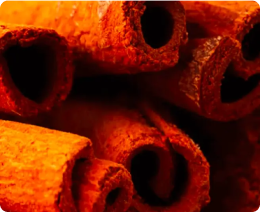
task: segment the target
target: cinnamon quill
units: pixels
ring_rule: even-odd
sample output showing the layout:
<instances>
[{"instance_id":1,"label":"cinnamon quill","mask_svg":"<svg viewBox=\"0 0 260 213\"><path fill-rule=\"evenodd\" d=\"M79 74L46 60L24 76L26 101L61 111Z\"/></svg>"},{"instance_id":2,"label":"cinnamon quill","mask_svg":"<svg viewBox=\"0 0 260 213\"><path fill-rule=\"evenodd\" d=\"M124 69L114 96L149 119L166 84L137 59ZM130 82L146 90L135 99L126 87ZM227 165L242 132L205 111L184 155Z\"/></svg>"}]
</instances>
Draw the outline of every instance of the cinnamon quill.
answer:
<instances>
[{"instance_id":1,"label":"cinnamon quill","mask_svg":"<svg viewBox=\"0 0 260 213\"><path fill-rule=\"evenodd\" d=\"M0 127L1 136L0 147L0 206L5 211L10 211L14 212L19 211L35 211L39 212L48 211L54 212L59 211L102 211L106 210L123 211L127 210L131 203L132 198L133 186L129 172L120 165L112 162L95 159L94 156L91 142L89 139L76 135L48 129L31 125L8 121L0 120ZM116 195L113 190L117 190Z\"/></svg>"},{"instance_id":2,"label":"cinnamon quill","mask_svg":"<svg viewBox=\"0 0 260 213\"><path fill-rule=\"evenodd\" d=\"M234 68L231 62L239 53L239 43L235 40L228 37L217 37L206 39L191 39L186 46L182 48L181 53L182 57L179 64L173 68L157 73L150 73L137 75L136 78L140 88L173 104L211 119L222 121L236 120L250 113L259 106L260 102L259 96L260 88L257 79L251 79L246 83L242 80L233 74Z\"/></svg>"},{"instance_id":3,"label":"cinnamon quill","mask_svg":"<svg viewBox=\"0 0 260 213\"><path fill-rule=\"evenodd\" d=\"M260 5L255 1L227 1L223 2L219 1L183 1L182 3L185 9L187 18L187 29L189 33L189 38L202 38L218 36L230 36L239 41L241 47L239 54L234 60L233 64L236 70L235 74L247 80L250 76L260 73L260 43L259 39L260 35Z\"/></svg>"},{"instance_id":4,"label":"cinnamon quill","mask_svg":"<svg viewBox=\"0 0 260 213\"><path fill-rule=\"evenodd\" d=\"M165 136L157 126L150 122L148 117L138 111L138 109L132 105L128 105L123 101L106 101L101 98L87 99L74 97L64 103L63 107L53 111L52 115L48 117L45 125L55 129L71 132L91 138L95 153L99 158L110 160L124 165L128 169L131 174L135 189L135 193L133 197L132 207L138 211L199 211L209 200L208 194L209 190L208 180L209 176L207 162L203 155L195 144L184 134L174 126L169 126Z\"/></svg>"},{"instance_id":5,"label":"cinnamon quill","mask_svg":"<svg viewBox=\"0 0 260 213\"><path fill-rule=\"evenodd\" d=\"M59 35L53 30L24 26L8 25L0 24L0 112L25 117L37 115L39 113L48 111L65 99L71 89L74 69L71 63L71 55L65 39Z\"/></svg>"},{"instance_id":6,"label":"cinnamon quill","mask_svg":"<svg viewBox=\"0 0 260 213\"><path fill-rule=\"evenodd\" d=\"M27 1L5 1L0 8L0 20L10 23L24 24L47 27L57 30L57 32L66 37L74 51L76 60L79 67L77 75L113 74L132 73L150 71L158 71L175 65L179 58L179 46L187 41L185 14L183 7L180 2L159 2L109 1L51 1L47 2L37 1L33 2ZM30 11L30 15L25 15L23 11Z\"/></svg>"}]
</instances>

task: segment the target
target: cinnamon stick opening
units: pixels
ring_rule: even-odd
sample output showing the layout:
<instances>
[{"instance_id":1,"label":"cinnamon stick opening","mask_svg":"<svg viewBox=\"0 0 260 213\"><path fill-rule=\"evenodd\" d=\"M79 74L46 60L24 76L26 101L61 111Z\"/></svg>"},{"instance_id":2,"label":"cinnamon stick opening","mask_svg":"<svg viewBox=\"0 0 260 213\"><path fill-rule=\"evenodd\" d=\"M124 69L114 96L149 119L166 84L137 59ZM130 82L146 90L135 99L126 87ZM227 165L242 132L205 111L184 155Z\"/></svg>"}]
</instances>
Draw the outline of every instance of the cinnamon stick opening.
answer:
<instances>
[{"instance_id":1,"label":"cinnamon stick opening","mask_svg":"<svg viewBox=\"0 0 260 213\"><path fill-rule=\"evenodd\" d=\"M107 206L112 206L116 201L119 196L122 189L118 187L119 188L113 189L115 190L110 191L106 198L106 202Z\"/></svg>"},{"instance_id":2,"label":"cinnamon stick opening","mask_svg":"<svg viewBox=\"0 0 260 213\"><path fill-rule=\"evenodd\" d=\"M148 205L153 206L167 206L171 205L179 199L184 191L188 181L188 173L187 164L185 160L182 156L178 154L174 155L174 160L173 158L175 168L173 169L172 180L174 187L170 194L168 198L162 198L155 193L153 189L153 184L154 180L159 181L161 180L155 178L159 175L160 169L163 165L163 157L160 152L160 150L152 149L148 146L139 150L132 156L131 163L130 172L132 176L132 180L134 185L137 192Z\"/></svg>"},{"instance_id":3,"label":"cinnamon stick opening","mask_svg":"<svg viewBox=\"0 0 260 213\"><path fill-rule=\"evenodd\" d=\"M242 43L242 51L244 59L249 60L247 61L252 61L259 57L260 55L260 23L258 23L253 26L253 27L249 32L249 33L245 35L243 40Z\"/></svg>"},{"instance_id":4,"label":"cinnamon stick opening","mask_svg":"<svg viewBox=\"0 0 260 213\"><path fill-rule=\"evenodd\" d=\"M55 54L54 50L50 46L38 44L34 44L28 47L24 47L18 44L8 48L3 55L7 63L10 75L15 85L22 94L29 99L33 101L38 103L42 103L47 96L48 98L51 88L50 84L54 82L53 77L57 72L57 63L55 59Z\"/></svg>"},{"instance_id":5,"label":"cinnamon stick opening","mask_svg":"<svg viewBox=\"0 0 260 213\"><path fill-rule=\"evenodd\" d=\"M133 186L131 180L131 175L122 165L114 163L110 161L96 159L93 161L89 161L89 159L83 158L76 161L72 173L72 179L73 183L71 189L75 205L78 211L85 212L93 211L97 212L102 211L108 212L121 211L125 210L129 207L130 203L129 199L132 199L133 193Z\"/></svg>"},{"instance_id":6,"label":"cinnamon stick opening","mask_svg":"<svg viewBox=\"0 0 260 213\"><path fill-rule=\"evenodd\" d=\"M221 101L224 103L230 103L235 102L241 99L247 95L257 87L260 81L260 74L257 74L253 75L246 80L240 77L235 75L234 69L232 64L230 64L226 70L223 76L221 88Z\"/></svg>"},{"instance_id":7,"label":"cinnamon stick opening","mask_svg":"<svg viewBox=\"0 0 260 213\"><path fill-rule=\"evenodd\" d=\"M157 6L153 6L153 2L146 2L145 5L146 5L146 9L141 17L141 21L142 31L145 42L153 48L156 49L161 47L167 44L170 40L172 38L174 25L174 19L173 19L171 14L166 8Z\"/></svg>"}]
</instances>

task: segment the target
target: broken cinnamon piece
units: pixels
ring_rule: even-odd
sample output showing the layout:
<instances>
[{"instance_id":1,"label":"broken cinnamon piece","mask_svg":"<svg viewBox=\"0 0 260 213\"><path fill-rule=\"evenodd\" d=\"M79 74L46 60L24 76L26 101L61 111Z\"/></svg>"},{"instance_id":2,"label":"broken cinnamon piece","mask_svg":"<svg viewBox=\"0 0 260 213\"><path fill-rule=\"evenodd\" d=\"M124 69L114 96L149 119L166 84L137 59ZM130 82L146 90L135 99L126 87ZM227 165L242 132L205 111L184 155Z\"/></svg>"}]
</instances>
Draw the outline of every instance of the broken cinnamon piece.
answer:
<instances>
[{"instance_id":1,"label":"broken cinnamon piece","mask_svg":"<svg viewBox=\"0 0 260 213\"><path fill-rule=\"evenodd\" d=\"M239 46L238 42L228 37L217 37L208 39L196 39L190 40L188 44L181 49L181 60L179 64L173 68L157 73L152 73L140 74L136 76L137 82L141 88L173 104L211 119L222 121L236 120L250 113L259 106L260 102L259 96L260 88L257 78L249 80L248 84L244 84L244 81L233 75L233 67L231 63L233 58L239 53Z\"/></svg>"},{"instance_id":2,"label":"broken cinnamon piece","mask_svg":"<svg viewBox=\"0 0 260 213\"><path fill-rule=\"evenodd\" d=\"M24 117L33 116L39 113L48 111L65 99L71 88L74 69L71 62L71 55L65 39L57 34L54 30L44 29L26 26L6 25L0 24L0 107L0 111L8 114L17 115Z\"/></svg>"},{"instance_id":3,"label":"broken cinnamon piece","mask_svg":"<svg viewBox=\"0 0 260 213\"><path fill-rule=\"evenodd\" d=\"M124 211L130 206L133 192L133 186L129 172L120 165L112 162L94 159L94 155L91 142L89 139L76 135L20 123L0 120L0 129L1 135L0 148L0 206L5 211L35 211L39 212L48 211L81 211L85 210L100 211L109 210ZM115 194L114 190L119 190L119 194Z\"/></svg>"},{"instance_id":4,"label":"broken cinnamon piece","mask_svg":"<svg viewBox=\"0 0 260 213\"><path fill-rule=\"evenodd\" d=\"M93 146L97 157L106 159L123 164L130 171L135 188L135 192L133 199L132 208L138 211L187 211L198 210L208 202L208 180L209 176L208 171L208 164L196 145L176 128L171 130L174 136L170 136L170 142L168 142L168 136L163 134L150 122L148 117L142 115L135 106L125 105L125 102L118 101L105 100L95 97L93 101L89 96L86 100L82 98L74 98L66 101L60 109L53 111L52 115L47 119L47 126L64 131L69 131L81 135L88 136L93 142Z\"/></svg>"},{"instance_id":5,"label":"broken cinnamon piece","mask_svg":"<svg viewBox=\"0 0 260 213\"><path fill-rule=\"evenodd\" d=\"M189 34L189 38L202 38L216 36L230 36L236 39L240 42L241 46L240 54L234 59L234 64L236 71L236 75L242 77L246 80L252 75L260 73L260 5L255 1L229 1L225 2L215 1L184 1L182 3L186 11L187 21L187 29Z\"/></svg>"},{"instance_id":6,"label":"broken cinnamon piece","mask_svg":"<svg viewBox=\"0 0 260 213\"><path fill-rule=\"evenodd\" d=\"M25 1L21 2L17 1L5 1L0 8L0 20L4 21L8 23L23 24L46 27L54 29L59 33L67 38L74 51L76 60L79 67L77 75L115 74L132 73L150 71L159 71L166 68L174 66L178 61L179 57L179 46L187 42L185 12L180 2L146 2L124 1L54 1L45 2L39 1ZM30 11L30 15L25 15L23 11Z\"/></svg>"}]
</instances>

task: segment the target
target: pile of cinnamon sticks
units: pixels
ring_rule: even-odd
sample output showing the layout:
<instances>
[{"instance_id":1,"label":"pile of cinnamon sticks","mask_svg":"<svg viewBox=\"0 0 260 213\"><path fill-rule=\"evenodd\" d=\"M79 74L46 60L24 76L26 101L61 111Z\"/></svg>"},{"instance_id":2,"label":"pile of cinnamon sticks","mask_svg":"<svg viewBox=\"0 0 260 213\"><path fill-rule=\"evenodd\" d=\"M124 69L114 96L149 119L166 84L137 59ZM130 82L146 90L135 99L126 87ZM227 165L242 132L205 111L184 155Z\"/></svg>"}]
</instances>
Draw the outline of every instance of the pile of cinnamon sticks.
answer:
<instances>
[{"instance_id":1,"label":"pile of cinnamon sticks","mask_svg":"<svg viewBox=\"0 0 260 213\"><path fill-rule=\"evenodd\" d=\"M5 1L0 8L0 206L4 211L31 212L81 211L85 212L118 211L138 212L157 211L167 212L222 211L256 211L260 205L260 19L260 5L252 1L215 2L211 1L170 2L112 1Z\"/></svg>"}]
</instances>

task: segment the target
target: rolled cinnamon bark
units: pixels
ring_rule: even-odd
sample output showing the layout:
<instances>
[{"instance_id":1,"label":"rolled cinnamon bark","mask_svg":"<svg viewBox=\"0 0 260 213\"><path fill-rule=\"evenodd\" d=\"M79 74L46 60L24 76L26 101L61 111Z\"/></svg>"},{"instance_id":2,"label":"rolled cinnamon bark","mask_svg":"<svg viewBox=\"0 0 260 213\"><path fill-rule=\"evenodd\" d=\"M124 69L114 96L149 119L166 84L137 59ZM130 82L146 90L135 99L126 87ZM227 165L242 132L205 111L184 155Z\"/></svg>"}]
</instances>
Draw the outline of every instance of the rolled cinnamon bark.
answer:
<instances>
[{"instance_id":1,"label":"rolled cinnamon bark","mask_svg":"<svg viewBox=\"0 0 260 213\"><path fill-rule=\"evenodd\" d=\"M78 211L85 212L98 212L107 211L109 212L126 211L129 207L131 203L133 194L133 184L131 180L131 175L123 166L113 162L105 160L96 159L92 162L80 162L76 164L74 170L72 178L73 178L73 184L72 188L76 206Z\"/></svg>"},{"instance_id":2,"label":"rolled cinnamon bark","mask_svg":"<svg viewBox=\"0 0 260 213\"><path fill-rule=\"evenodd\" d=\"M242 79L233 75L234 68L231 63L233 58L239 53L239 43L228 37L217 37L208 39L196 39L190 40L188 44L181 51L181 60L179 64L173 68L157 73L150 73L137 75L137 81L143 89L178 106L197 113L201 115L215 120L226 121L238 119L252 112L260 104L259 96L260 88L257 79L249 79L246 85Z\"/></svg>"},{"instance_id":3,"label":"rolled cinnamon bark","mask_svg":"<svg viewBox=\"0 0 260 213\"><path fill-rule=\"evenodd\" d=\"M126 106L125 103L106 101L99 99L86 101L83 99L72 98L64 103L63 107L53 112L49 121L47 122L49 127L90 137L93 142L95 153L98 157L121 163L130 171L135 188L135 193L133 197L133 208L139 211L193 211L198 210L208 202L208 165L205 159L194 143L185 135L180 132L177 128L171 130L174 132L168 143L168 136L167 137L159 131L133 106Z\"/></svg>"},{"instance_id":4,"label":"rolled cinnamon bark","mask_svg":"<svg viewBox=\"0 0 260 213\"><path fill-rule=\"evenodd\" d=\"M223 123L200 119L192 122L197 124L200 128L201 133L207 134L207 141L204 142L206 149L201 149L205 153L210 164L211 180L210 192L211 202L203 211L210 212L254 212L259 208L260 204L260 152L259 135L260 120L254 116L251 116L236 122Z\"/></svg>"},{"instance_id":5,"label":"rolled cinnamon bark","mask_svg":"<svg viewBox=\"0 0 260 213\"><path fill-rule=\"evenodd\" d=\"M177 211L180 212L198 212L210 202L209 192L210 190L210 184L209 179L210 173L209 168L209 164L203 153L200 149L199 145L192 140L172 122L170 110L166 108L152 102L142 101L139 106L145 116L147 116L150 120L167 138L171 146L175 152L184 157L186 163L182 165L182 167L186 164L187 171L185 171L188 178L187 182L184 188L182 188L178 195L178 201L164 210L171 212ZM183 179L180 173L181 173L179 169L179 178ZM184 168L181 168L183 173Z\"/></svg>"},{"instance_id":6,"label":"rolled cinnamon bark","mask_svg":"<svg viewBox=\"0 0 260 213\"><path fill-rule=\"evenodd\" d=\"M182 3L186 11L187 21L187 29L189 34L189 38L202 38L216 36L230 36L238 40L241 45L241 50L239 55L234 60L234 65L236 69L236 74L246 80L253 74L260 73L260 5L255 1L231 1L227 2L213 1L208 1L204 2L200 1L184 1Z\"/></svg>"},{"instance_id":7,"label":"rolled cinnamon bark","mask_svg":"<svg viewBox=\"0 0 260 213\"><path fill-rule=\"evenodd\" d=\"M32 116L44 111L48 111L65 99L71 88L74 68L71 63L71 55L65 39L57 34L54 30L49 30L38 28L25 26L7 25L0 24L0 107L0 111L5 113L22 116Z\"/></svg>"},{"instance_id":8,"label":"rolled cinnamon bark","mask_svg":"<svg viewBox=\"0 0 260 213\"><path fill-rule=\"evenodd\" d=\"M25 1L21 2L17 1L5 1L0 8L0 20L10 23L27 24L52 28L69 40L71 46L76 54L76 58L81 68L79 75L88 75L109 73L111 74L134 73L144 71L158 71L162 69L174 66L177 62L179 58L178 50L181 44L186 43L187 38L186 33L186 26L185 13L183 7L180 2L147 2L121 1L116 2L102 1L76 1L72 2L64 1L35 2ZM30 15L25 15L23 11L30 11Z\"/></svg>"},{"instance_id":9,"label":"rolled cinnamon bark","mask_svg":"<svg viewBox=\"0 0 260 213\"><path fill-rule=\"evenodd\" d=\"M132 185L129 173L121 166L111 162L94 159L92 145L89 139L72 134L57 131L26 124L0 120L0 127L1 134L0 151L0 205L3 210L8 211L35 211L39 212L48 211L72 211L88 209L93 211L98 210L104 210L106 205L107 209L120 210L125 210L129 207L132 195ZM110 192L119 187L120 191L113 204L108 202L105 204L104 200L111 198Z\"/></svg>"}]
</instances>

